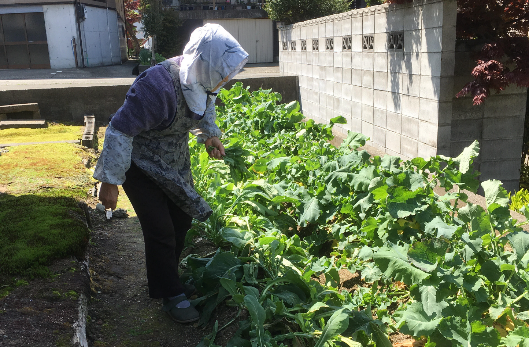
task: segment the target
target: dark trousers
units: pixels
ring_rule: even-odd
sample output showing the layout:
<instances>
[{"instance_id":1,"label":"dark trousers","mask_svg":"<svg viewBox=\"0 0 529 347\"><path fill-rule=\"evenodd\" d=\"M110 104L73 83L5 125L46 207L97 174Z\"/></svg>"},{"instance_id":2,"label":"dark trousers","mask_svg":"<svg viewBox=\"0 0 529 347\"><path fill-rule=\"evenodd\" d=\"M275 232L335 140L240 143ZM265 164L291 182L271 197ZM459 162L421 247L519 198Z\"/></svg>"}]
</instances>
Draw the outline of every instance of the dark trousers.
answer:
<instances>
[{"instance_id":1,"label":"dark trousers","mask_svg":"<svg viewBox=\"0 0 529 347\"><path fill-rule=\"evenodd\" d=\"M192 218L178 207L174 203L157 184L144 173L133 162L130 168L126 173L126 181L122 186L134 208L140 222L144 238L149 296L153 298L164 298L178 295L184 292L184 288L178 276L179 259L184 246L185 235L191 226Z\"/></svg>"}]
</instances>

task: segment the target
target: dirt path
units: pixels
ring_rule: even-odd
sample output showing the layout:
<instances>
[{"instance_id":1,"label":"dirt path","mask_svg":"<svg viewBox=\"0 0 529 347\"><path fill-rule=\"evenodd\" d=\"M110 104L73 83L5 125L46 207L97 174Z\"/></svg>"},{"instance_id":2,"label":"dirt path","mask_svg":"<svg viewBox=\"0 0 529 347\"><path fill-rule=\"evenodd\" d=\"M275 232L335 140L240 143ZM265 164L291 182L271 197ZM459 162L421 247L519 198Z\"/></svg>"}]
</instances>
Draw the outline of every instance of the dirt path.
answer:
<instances>
[{"instance_id":1,"label":"dirt path","mask_svg":"<svg viewBox=\"0 0 529 347\"><path fill-rule=\"evenodd\" d=\"M100 219L94 225L89 253L91 278L91 297L89 301L87 335L89 346L97 347L118 346L165 346L194 347L199 343L203 336L210 332L210 328L198 328L193 325L185 325L174 323L161 309L161 300L149 299L147 290L143 239L139 222L137 217L107 221L101 220L101 215L96 215L94 219Z\"/></svg>"}]
</instances>

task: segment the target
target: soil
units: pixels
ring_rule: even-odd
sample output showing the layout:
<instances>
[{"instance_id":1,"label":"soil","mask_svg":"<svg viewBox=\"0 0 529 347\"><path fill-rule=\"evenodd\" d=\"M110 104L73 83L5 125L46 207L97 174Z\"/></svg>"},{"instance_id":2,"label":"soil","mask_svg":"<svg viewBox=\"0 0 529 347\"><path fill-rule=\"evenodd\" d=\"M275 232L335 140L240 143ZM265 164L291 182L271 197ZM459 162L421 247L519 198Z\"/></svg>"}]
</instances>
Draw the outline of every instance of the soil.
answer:
<instances>
[{"instance_id":1,"label":"soil","mask_svg":"<svg viewBox=\"0 0 529 347\"><path fill-rule=\"evenodd\" d=\"M72 342L75 332L74 326L79 318L79 299L82 293L88 300L88 309L86 329L87 342L89 347L124 346L166 346L195 347L211 330L216 319L221 327L238 314L232 307L219 306L208 326L198 327L194 324L179 324L174 322L161 309L161 300L150 299L148 295L145 266L143 238L137 217L106 220L104 214L92 208L88 209L92 226L91 239L84 259L69 258L58 261L50 266L51 278L35 279L0 278L0 291L8 289L10 294L0 299L0 346L33 346L38 347L79 345ZM199 239L193 248L186 251L200 254L211 253L212 247L205 239ZM217 334L217 344L226 343L237 328L237 324L233 324Z\"/></svg>"},{"instance_id":2,"label":"soil","mask_svg":"<svg viewBox=\"0 0 529 347\"><path fill-rule=\"evenodd\" d=\"M79 295L84 294L88 299L88 310L86 332L88 347L160 346L196 347L212 330L213 324L217 319L220 327L235 318L237 312L233 307L219 306L208 326L199 327L195 324L179 324L172 321L161 309L161 300L148 298L143 238L137 217L105 219L104 214L92 208L88 208L92 228L91 239L86 254L86 259L66 259L57 262L50 267L53 277L46 279L32 280L11 290L10 294L0 300L0 346L73 346L72 338L79 313ZM363 284L358 273L351 273L343 269L340 273L340 289L352 290ZM197 238L193 247L185 250L183 256L191 252L202 256L216 249L203 238ZM424 345L402 334L392 334L390 338L394 346L405 347ZM218 333L215 343L225 345L237 328L236 322ZM247 314L243 314L239 319L246 319ZM89 205L95 207L93 200Z\"/></svg>"},{"instance_id":3,"label":"soil","mask_svg":"<svg viewBox=\"0 0 529 347\"><path fill-rule=\"evenodd\" d=\"M77 320L79 312L78 298L88 287L86 267L76 259L64 259L54 263L50 268L52 274L51 278L23 281L19 279L0 279L0 283L9 283L18 282L18 286L10 291L10 294L0 299L0 346L11 346L15 347L26 346L44 347L51 346L70 346L72 342L73 331L73 325ZM3 289L9 285L2 284Z\"/></svg>"},{"instance_id":4,"label":"soil","mask_svg":"<svg viewBox=\"0 0 529 347\"><path fill-rule=\"evenodd\" d=\"M205 327L199 327L195 324L180 324L173 322L169 316L163 312L161 300L148 298L143 239L139 222L136 217L106 221L101 213L93 212L95 216L92 220L94 227L92 235L92 242L89 249L91 284L91 296L89 302L87 333L89 346L99 347L114 346L166 346L195 347L208 334L212 331L213 323L218 319L221 326L236 316L236 310L226 307L218 307L211 324ZM192 249L193 253L203 254L211 252L211 246L204 239L199 239ZM217 336L217 343L228 340L233 329L228 329Z\"/></svg>"}]
</instances>

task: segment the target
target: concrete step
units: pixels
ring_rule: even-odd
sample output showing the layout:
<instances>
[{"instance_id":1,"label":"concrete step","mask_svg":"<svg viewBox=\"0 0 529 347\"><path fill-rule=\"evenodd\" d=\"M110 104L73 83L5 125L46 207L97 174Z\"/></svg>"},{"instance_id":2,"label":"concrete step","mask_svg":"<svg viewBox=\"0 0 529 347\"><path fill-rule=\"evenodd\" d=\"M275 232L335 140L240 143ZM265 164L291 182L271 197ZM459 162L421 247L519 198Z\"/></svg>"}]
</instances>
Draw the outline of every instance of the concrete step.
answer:
<instances>
[{"instance_id":1,"label":"concrete step","mask_svg":"<svg viewBox=\"0 0 529 347\"><path fill-rule=\"evenodd\" d=\"M0 129L17 128L46 128L47 124L45 119L14 119L10 120L1 120L0 123Z\"/></svg>"},{"instance_id":2,"label":"concrete step","mask_svg":"<svg viewBox=\"0 0 529 347\"><path fill-rule=\"evenodd\" d=\"M1 121L13 119L13 120L22 119L41 119L38 103L27 103L24 104L0 105L0 119Z\"/></svg>"}]
</instances>

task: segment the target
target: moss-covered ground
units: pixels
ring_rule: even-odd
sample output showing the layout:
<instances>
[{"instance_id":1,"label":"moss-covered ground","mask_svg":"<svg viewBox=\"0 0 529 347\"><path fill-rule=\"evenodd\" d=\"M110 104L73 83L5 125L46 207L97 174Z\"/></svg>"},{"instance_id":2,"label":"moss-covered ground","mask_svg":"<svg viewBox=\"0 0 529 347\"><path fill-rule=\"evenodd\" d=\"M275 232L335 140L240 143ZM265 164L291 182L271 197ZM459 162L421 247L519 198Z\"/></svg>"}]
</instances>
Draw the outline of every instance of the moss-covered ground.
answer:
<instances>
[{"instance_id":1,"label":"moss-covered ground","mask_svg":"<svg viewBox=\"0 0 529 347\"><path fill-rule=\"evenodd\" d=\"M71 256L81 256L88 242L89 233L83 211L79 206L79 202L87 199L87 192L94 183L89 169L83 164L95 156L91 151L78 145L66 143L56 144L24 145L3 148L0 158L0 232L0 274L4 281L11 276L48 276L47 267L53 260ZM17 143L79 139L82 133L82 127L52 124L48 128L38 129L8 129L0 130L0 143ZM9 284L3 283L4 287Z\"/></svg>"}]
</instances>

